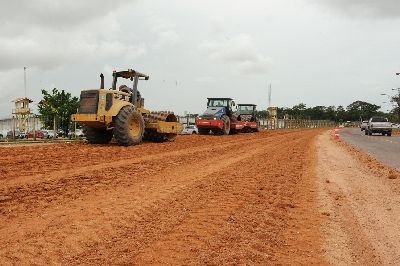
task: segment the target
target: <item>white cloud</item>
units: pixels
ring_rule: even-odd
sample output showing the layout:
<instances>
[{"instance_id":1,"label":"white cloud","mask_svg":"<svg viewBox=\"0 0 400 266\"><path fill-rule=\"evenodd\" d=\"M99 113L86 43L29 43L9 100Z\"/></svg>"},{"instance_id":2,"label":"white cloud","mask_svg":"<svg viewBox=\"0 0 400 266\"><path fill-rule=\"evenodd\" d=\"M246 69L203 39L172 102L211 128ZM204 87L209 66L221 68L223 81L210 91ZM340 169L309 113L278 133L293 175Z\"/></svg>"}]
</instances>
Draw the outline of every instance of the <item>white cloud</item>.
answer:
<instances>
[{"instance_id":1,"label":"white cloud","mask_svg":"<svg viewBox=\"0 0 400 266\"><path fill-rule=\"evenodd\" d=\"M201 77L197 77L193 80L196 82L201 83L215 83L215 82L223 80L224 79L220 77L210 76L199 76Z\"/></svg>"},{"instance_id":2,"label":"white cloud","mask_svg":"<svg viewBox=\"0 0 400 266\"><path fill-rule=\"evenodd\" d=\"M179 42L180 41L180 37L176 31L175 29L175 25L168 20L167 19L159 18L161 17L156 18L152 16L150 19L152 26L151 30L155 36L156 40L152 44L152 48L156 49L160 49L166 47L171 46Z\"/></svg>"},{"instance_id":3,"label":"white cloud","mask_svg":"<svg viewBox=\"0 0 400 266\"><path fill-rule=\"evenodd\" d=\"M49 70L73 62L88 62L95 58L104 58L108 56L118 56L125 55L132 60L147 53L145 43L133 44L119 37L121 33L118 18L114 13L122 4L130 2L126 0L110 1L58 1L40 0L38 1L13 1L0 4L0 22L4 25L0 39L0 71L28 66L44 70ZM17 13L10 13L9 10L19 9Z\"/></svg>"},{"instance_id":4,"label":"white cloud","mask_svg":"<svg viewBox=\"0 0 400 266\"><path fill-rule=\"evenodd\" d=\"M388 18L396 18L400 17L400 1L396 0L323 0L325 1L317 0L313 0L316 4L324 6L328 8L332 8L337 11L345 15L353 17Z\"/></svg>"},{"instance_id":5,"label":"white cloud","mask_svg":"<svg viewBox=\"0 0 400 266\"><path fill-rule=\"evenodd\" d=\"M200 50L207 52L210 59L222 62L226 64L232 64L240 73L253 74L262 74L267 72L270 64L270 59L269 59L258 52L255 45L255 42L252 37L246 34L239 34L231 38L227 38L217 41L204 41L199 45Z\"/></svg>"}]
</instances>

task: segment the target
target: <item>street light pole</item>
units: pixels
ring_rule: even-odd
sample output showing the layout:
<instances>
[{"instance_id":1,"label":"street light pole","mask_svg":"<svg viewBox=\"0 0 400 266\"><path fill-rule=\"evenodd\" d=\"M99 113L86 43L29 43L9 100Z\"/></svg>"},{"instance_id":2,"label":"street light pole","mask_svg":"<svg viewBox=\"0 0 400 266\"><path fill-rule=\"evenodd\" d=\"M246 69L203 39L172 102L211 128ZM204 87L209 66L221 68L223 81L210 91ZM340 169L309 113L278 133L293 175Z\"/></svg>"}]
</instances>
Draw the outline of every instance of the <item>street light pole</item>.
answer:
<instances>
[{"instance_id":1,"label":"street light pole","mask_svg":"<svg viewBox=\"0 0 400 266\"><path fill-rule=\"evenodd\" d=\"M397 105L398 119L399 124L400 122L400 88L397 88L398 92L397 99ZM397 71L396 76L399 76L400 74L400 72L398 72ZM391 89L394 90L396 89Z\"/></svg>"},{"instance_id":2,"label":"street light pole","mask_svg":"<svg viewBox=\"0 0 400 266\"><path fill-rule=\"evenodd\" d=\"M393 97L392 98L392 102L396 102L397 106L398 121L400 124L400 88L395 88L391 89L394 91L397 90L397 96ZM396 75L400 74L400 73L396 73Z\"/></svg>"}]
</instances>

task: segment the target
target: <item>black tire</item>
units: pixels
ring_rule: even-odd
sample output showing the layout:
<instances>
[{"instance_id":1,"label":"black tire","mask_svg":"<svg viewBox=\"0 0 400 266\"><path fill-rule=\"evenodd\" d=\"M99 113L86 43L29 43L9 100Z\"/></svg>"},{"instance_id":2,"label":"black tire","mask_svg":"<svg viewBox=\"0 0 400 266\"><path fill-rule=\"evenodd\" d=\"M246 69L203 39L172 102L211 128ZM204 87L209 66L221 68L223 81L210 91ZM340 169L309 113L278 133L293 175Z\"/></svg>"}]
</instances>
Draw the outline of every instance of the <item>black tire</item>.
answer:
<instances>
[{"instance_id":1,"label":"black tire","mask_svg":"<svg viewBox=\"0 0 400 266\"><path fill-rule=\"evenodd\" d=\"M392 132L390 130L388 133L387 131L387 136L389 136L389 138L392 134Z\"/></svg>"},{"instance_id":2,"label":"black tire","mask_svg":"<svg viewBox=\"0 0 400 266\"><path fill-rule=\"evenodd\" d=\"M368 135L371 136L372 136L372 131L370 130L368 130Z\"/></svg>"},{"instance_id":3,"label":"black tire","mask_svg":"<svg viewBox=\"0 0 400 266\"><path fill-rule=\"evenodd\" d=\"M368 135L368 130L365 130L364 134L367 135Z\"/></svg>"},{"instance_id":4,"label":"black tire","mask_svg":"<svg viewBox=\"0 0 400 266\"><path fill-rule=\"evenodd\" d=\"M219 135L229 135L230 131L230 128L231 122L229 117L225 115L223 115L222 118L223 122L224 120L224 125L223 129L221 129L213 130L214 134Z\"/></svg>"},{"instance_id":5,"label":"black tire","mask_svg":"<svg viewBox=\"0 0 400 266\"><path fill-rule=\"evenodd\" d=\"M143 135L143 140L147 141L158 142L156 143L168 142L172 142L176 140L177 134L173 133L158 133L157 131L153 130L145 130L144 137Z\"/></svg>"},{"instance_id":6,"label":"black tire","mask_svg":"<svg viewBox=\"0 0 400 266\"><path fill-rule=\"evenodd\" d=\"M219 129L213 129L211 130L214 135L223 135L223 130L222 130L218 128Z\"/></svg>"},{"instance_id":7,"label":"black tire","mask_svg":"<svg viewBox=\"0 0 400 266\"><path fill-rule=\"evenodd\" d=\"M197 133L198 132L194 131L192 132L192 136L193 134L196 135Z\"/></svg>"},{"instance_id":8,"label":"black tire","mask_svg":"<svg viewBox=\"0 0 400 266\"><path fill-rule=\"evenodd\" d=\"M110 142L113 136L113 132L110 130L100 129L87 126L83 126L83 131L89 143L94 144L106 144Z\"/></svg>"},{"instance_id":9,"label":"black tire","mask_svg":"<svg viewBox=\"0 0 400 266\"><path fill-rule=\"evenodd\" d=\"M237 133L241 132L235 129L231 129L229 134L232 135L239 134Z\"/></svg>"},{"instance_id":10,"label":"black tire","mask_svg":"<svg viewBox=\"0 0 400 266\"><path fill-rule=\"evenodd\" d=\"M260 124L258 120L257 122L257 128L252 131L255 132L259 132L260 130Z\"/></svg>"},{"instance_id":11,"label":"black tire","mask_svg":"<svg viewBox=\"0 0 400 266\"><path fill-rule=\"evenodd\" d=\"M210 131L209 129L198 128L198 133L201 135L208 135Z\"/></svg>"},{"instance_id":12,"label":"black tire","mask_svg":"<svg viewBox=\"0 0 400 266\"><path fill-rule=\"evenodd\" d=\"M144 124L144 120L141 113L136 110L133 106L124 106L115 118L114 123L115 124L114 131L114 136L119 146L128 146L135 145L139 144L142 140L145 128Z\"/></svg>"}]
</instances>

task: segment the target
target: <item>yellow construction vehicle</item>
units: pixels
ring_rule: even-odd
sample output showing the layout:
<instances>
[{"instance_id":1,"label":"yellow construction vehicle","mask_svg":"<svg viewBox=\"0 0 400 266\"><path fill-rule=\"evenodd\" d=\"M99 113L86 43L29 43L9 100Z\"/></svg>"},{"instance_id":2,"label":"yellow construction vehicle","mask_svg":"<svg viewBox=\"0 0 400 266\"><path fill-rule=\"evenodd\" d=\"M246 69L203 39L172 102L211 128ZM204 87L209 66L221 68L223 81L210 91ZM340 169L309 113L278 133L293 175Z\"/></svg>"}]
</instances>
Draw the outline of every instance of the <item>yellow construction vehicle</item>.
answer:
<instances>
[{"instance_id":1,"label":"yellow construction vehicle","mask_svg":"<svg viewBox=\"0 0 400 266\"><path fill-rule=\"evenodd\" d=\"M127 146L139 144L143 139L157 142L174 141L178 133L182 131L182 125L177 121L177 117L171 112L152 112L144 108L144 100L137 88L139 80L148 80L149 76L143 74L129 68L127 71L113 72L113 80L111 89L104 89L104 75L100 74L101 80L100 90L85 90L81 92L80 99L80 105L77 114L72 115L72 121L78 122L84 126L84 131L87 139L90 143L97 144L105 144L110 142L113 136L119 145L123 146ZM128 79L133 82L133 89L123 84L117 88L118 78Z\"/></svg>"}]
</instances>

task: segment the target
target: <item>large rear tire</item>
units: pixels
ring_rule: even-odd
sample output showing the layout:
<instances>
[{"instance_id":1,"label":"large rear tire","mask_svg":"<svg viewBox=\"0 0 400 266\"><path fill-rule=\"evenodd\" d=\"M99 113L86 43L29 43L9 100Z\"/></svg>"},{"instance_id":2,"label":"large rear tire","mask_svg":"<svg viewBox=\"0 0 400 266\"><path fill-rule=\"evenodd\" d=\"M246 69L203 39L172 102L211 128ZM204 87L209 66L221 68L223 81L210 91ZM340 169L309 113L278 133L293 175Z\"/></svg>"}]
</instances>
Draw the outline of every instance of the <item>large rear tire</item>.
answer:
<instances>
[{"instance_id":1,"label":"large rear tire","mask_svg":"<svg viewBox=\"0 0 400 266\"><path fill-rule=\"evenodd\" d=\"M114 136L118 144L122 146L128 146L135 145L139 144L142 140L145 128L144 121L141 113L136 110L133 106L125 106L119 112L115 119Z\"/></svg>"},{"instance_id":2,"label":"large rear tire","mask_svg":"<svg viewBox=\"0 0 400 266\"><path fill-rule=\"evenodd\" d=\"M392 134L392 132L390 130L388 133L387 131L387 136L389 136L389 138Z\"/></svg>"},{"instance_id":3,"label":"large rear tire","mask_svg":"<svg viewBox=\"0 0 400 266\"><path fill-rule=\"evenodd\" d=\"M213 130L214 134L221 135L229 135L230 131L231 122L229 117L225 115L224 116L223 114L222 119L224 122L224 124L223 129L219 129L214 131Z\"/></svg>"},{"instance_id":4,"label":"large rear tire","mask_svg":"<svg viewBox=\"0 0 400 266\"><path fill-rule=\"evenodd\" d=\"M224 133L225 135L229 135L230 131L231 122L229 117L225 115L223 115L222 118L223 121L224 119Z\"/></svg>"},{"instance_id":5,"label":"large rear tire","mask_svg":"<svg viewBox=\"0 0 400 266\"><path fill-rule=\"evenodd\" d=\"M218 135L229 135L231 130L230 128L231 122L229 117L223 114L222 119L224 123L224 124L222 129L216 128L217 129L212 129L213 134Z\"/></svg>"},{"instance_id":6,"label":"large rear tire","mask_svg":"<svg viewBox=\"0 0 400 266\"><path fill-rule=\"evenodd\" d=\"M261 122L257 121L257 128L254 129L253 132L260 132L260 123Z\"/></svg>"},{"instance_id":7,"label":"large rear tire","mask_svg":"<svg viewBox=\"0 0 400 266\"><path fill-rule=\"evenodd\" d=\"M89 143L94 144L106 144L110 142L113 136L113 132L110 130L100 129L87 126L84 126L83 131Z\"/></svg>"},{"instance_id":8,"label":"large rear tire","mask_svg":"<svg viewBox=\"0 0 400 266\"><path fill-rule=\"evenodd\" d=\"M235 129L231 129L229 134L232 135L239 134L240 131Z\"/></svg>"}]
</instances>

